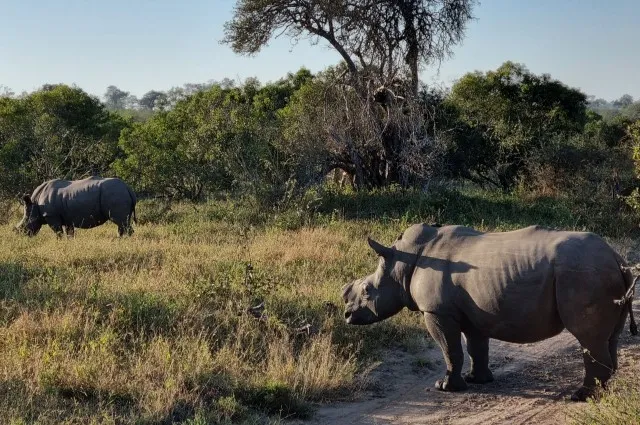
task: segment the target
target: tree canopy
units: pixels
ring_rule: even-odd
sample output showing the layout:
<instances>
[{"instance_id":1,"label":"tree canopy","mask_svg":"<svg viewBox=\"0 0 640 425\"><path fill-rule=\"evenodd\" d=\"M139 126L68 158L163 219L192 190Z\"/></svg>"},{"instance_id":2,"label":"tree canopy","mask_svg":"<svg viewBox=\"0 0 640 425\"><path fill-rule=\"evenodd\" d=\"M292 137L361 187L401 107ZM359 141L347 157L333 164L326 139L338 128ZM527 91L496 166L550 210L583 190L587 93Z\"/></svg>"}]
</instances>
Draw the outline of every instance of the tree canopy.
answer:
<instances>
[{"instance_id":1,"label":"tree canopy","mask_svg":"<svg viewBox=\"0 0 640 425\"><path fill-rule=\"evenodd\" d=\"M377 84L390 84L395 78L407 78L410 82L410 93L417 95L419 84L419 66L440 60L451 54L451 47L462 40L476 0L359 0L355 2L346 2L338 0L239 0L235 6L233 18L225 25L226 41L237 53L254 54L264 47L274 35L284 33L296 41L309 36L314 43L322 40L334 48L342 57L352 78L352 83L358 84L361 77L375 78Z\"/></svg>"},{"instance_id":2,"label":"tree canopy","mask_svg":"<svg viewBox=\"0 0 640 425\"><path fill-rule=\"evenodd\" d=\"M524 162L532 153L553 143L565 141L573 135L582 132L587 121L586 108L586 96L578 90L570 88L546 74L536 75L527 70L523 65L511 62L506 62L496 70L484 73L478 72L467 74L454 84L447 103L456 109L460 120L465 124L482 133L486 146L484 153L493 164L492 170L497 180L496 184L506 189L515 183L516 178L524 166ZM480 173L483 179L491 181L490 176ZM476 155L473 160L478 160Z\"/></svg>"}]
</instances>

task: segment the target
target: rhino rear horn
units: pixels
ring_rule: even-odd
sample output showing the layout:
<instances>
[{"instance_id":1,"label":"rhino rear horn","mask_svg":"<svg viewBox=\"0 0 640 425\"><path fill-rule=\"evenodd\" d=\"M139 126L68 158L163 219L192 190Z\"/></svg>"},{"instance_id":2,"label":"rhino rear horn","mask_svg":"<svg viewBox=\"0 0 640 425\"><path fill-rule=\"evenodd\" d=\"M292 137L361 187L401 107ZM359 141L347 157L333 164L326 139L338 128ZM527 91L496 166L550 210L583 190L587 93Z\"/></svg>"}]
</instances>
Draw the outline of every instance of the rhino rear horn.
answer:
<instances>
[{"instance_id":1,"label":"rhino rear horn","mask_svg":"<svg viewBox=\"0 0 640 425\"><path fill-rule=\"evenodd\" d=\"M393 254L393 250L390 248L386 247L379 243L369 237L367 240L370 247L380 256L386 259L390 259Z\"/></svg>"}]
</instances>

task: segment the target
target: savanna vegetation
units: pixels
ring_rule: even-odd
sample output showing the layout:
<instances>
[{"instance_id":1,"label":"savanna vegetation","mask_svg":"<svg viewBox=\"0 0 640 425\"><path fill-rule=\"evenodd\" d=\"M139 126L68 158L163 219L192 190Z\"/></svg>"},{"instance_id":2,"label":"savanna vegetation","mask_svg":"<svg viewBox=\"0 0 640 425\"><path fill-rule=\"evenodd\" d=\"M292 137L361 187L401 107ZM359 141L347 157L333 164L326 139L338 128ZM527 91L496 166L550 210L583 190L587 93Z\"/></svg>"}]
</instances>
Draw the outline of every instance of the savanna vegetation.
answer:
<instances>
[{"instance_id":1,"label":"savanna vegetation","mask_svg":"<svg viewBox=\"0 0 640 425\"><path fill-rule=\"evenodd\" d=\"M102 101L78 88L55 83L18 96L5 88L0 95L0 309L0 406L4 424L138 423L143 424L267 423L311 415L314 403L351 398L367 385L367 370L385 348L417 350L429 344L419 316L405 312L388 321L367 328L348 328L341 319L340 285L374 270L374 254L366 248L366 235L390 243L407 225L422 221L473 226L483 230L509 230L533 224L594 231L612 240L637 236L640 201L636 174L640 168L640 104L627 95L613 102L593 98L546 75L533 74L522 64L507 62L494 71L467 73L450 88L438 89L420 84L420 69L448 57L462 37L476 3L472 0L404 2L387 1L333 2L239 0L224 41L241 54L255 54L283 27L291 38L326 42L340 53L342 62L314 75L305 68L272 82L226 80L150 91L138 99L115 86L108 86ZM82 178L90 175L119 176L131 184L141 198L135 237L117 241L107 227L79 233L74 241L58 240L50 231L28 240L10 232L20 215L18 196L50 178ZM619 392L639 391L635 380L620 380L582 423L605 423L619 408L638 410L637 397L620 401Z\"/></svg>"}]
</instances>

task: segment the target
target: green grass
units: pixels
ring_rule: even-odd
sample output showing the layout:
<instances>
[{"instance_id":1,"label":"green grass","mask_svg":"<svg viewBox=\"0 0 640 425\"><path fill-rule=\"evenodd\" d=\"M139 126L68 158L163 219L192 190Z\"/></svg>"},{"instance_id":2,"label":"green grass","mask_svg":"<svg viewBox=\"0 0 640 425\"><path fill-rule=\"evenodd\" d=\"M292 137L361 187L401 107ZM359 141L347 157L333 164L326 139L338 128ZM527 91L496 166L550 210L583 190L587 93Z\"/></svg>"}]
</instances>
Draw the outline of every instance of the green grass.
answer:
<instances>
[{"instance_id":1,"label":"green grass","mask_svg":"<svg viewBox=\"0 0 640 425\"><path fill-rule=\"evenodd\" d=\"M631 364L625 364L623 369L621 369L622 376L616 376L608 387L603 393L601 398L597 401L590 400L585 408L573 411L569 416L573 425L636 425L640 424L640 384L638 380L639 365L636 359L631 361Z\"/></svg>"},{"instance_id":2,"label":"green grass","mask_svg":"<svg viewBox=\"0 0 640 425\"><path fill-rule=\"evenodd\" d=\"M611 237L620 237L632 229L630 218L622 215L616 226L608 224L612 213L601 205L598 209L566 199L535 198L465 189L461 191L441 190L428 194L390 190L360 195L330 191L311 193L301 202L273 212L250 200L213 202L199 205L177 204L169 209L157 202L145 201L138 206L140 223L133 238L118 240L113 224L77 233L76 240L57 240L48 228L31 240L12 233L10 224L0 224L0 377L0 410L4 421L17 424L133 424L278 423L282 417L313 415L313 403L348 399L366 383L366 369L386 347L399 347L416 353L429 344L420 315L406 311L387 321L368 327L348 327L342 321L340 286L373 271L377 260L366 244L368 234L387 244L409 225L420 221L470 225L485 230L507 230L534 224L575 229L587 228ZM261 321L245 313L246 309L264 300L266 309ZM311 324L311 334L295 331L303 324ZM18 221L15 208L7 223ZM426 360L415 367L431 367ZM608 218L597 221L598 213Z\"/></svg>"}]
</instances>

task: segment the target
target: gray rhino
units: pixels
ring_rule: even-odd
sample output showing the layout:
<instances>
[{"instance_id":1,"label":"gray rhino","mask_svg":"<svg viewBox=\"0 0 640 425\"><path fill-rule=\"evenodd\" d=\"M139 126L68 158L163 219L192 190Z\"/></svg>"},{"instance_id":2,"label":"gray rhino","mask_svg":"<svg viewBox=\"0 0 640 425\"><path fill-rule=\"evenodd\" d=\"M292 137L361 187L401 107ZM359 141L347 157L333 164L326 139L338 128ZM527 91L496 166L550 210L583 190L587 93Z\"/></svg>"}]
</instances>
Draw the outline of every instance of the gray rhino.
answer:
<instances>
[{"instance_id":1,"label":"gray rhino","mask_svg":"<svg viewBox=\"0 0 640 425\"><path fill-rule=\"evenodd\" d=\"M100 225L110 220L118 225L118 232L120 236L133 234L131 222L136 220L135 212L136 196L130 187L124 182L117 178L90 177L85 179L72 181L55 179L43 183L34 190L31 196L27 195L23 196L24 214L23 218L16 227L17 231L32 236L36 235L43 224L48 224L57 235L61 236L64 229L68 237L73 237L75 228L89 229Z\"/></svg>"},{"instance_id":2,"label":"gray rhino","mask_svg":"<svg viewBox=\"0 0 640 425\"><path fill-rule=\"evenodd\" d=\"M531 343L555 336L565 328L575 336L583 348L586 373L583 385L573 394L572 399L582 401L593 395L598 382L605 384L617 367L617 342L629 312L631 333L638 334L630 305L634 284L630 270L620 256L600 236L585 232L556 231L534 226L510 232L485 233L461 226L434 227L422 224L410 227L396 240L392 247L386 247L370 239L368 244L379 256L379 264L375 273L344 286L342 295L346 305L345 316L347 324L366 325L386 319L405 308L423 313L428 331L441 348L447 367L445 377L435 383L437 389L445 391L465 390L468 382L481 384L493 381L488 359L490 338L516 343ZM461 375L464 357L460 334L466 336L467 350L471 360L470 371L463 380Z\"/></svg>"}]
</instances>

